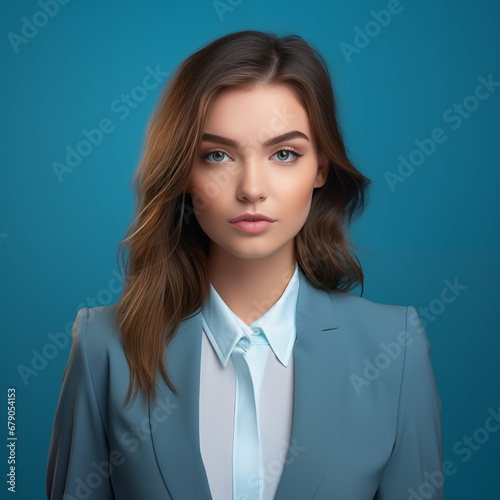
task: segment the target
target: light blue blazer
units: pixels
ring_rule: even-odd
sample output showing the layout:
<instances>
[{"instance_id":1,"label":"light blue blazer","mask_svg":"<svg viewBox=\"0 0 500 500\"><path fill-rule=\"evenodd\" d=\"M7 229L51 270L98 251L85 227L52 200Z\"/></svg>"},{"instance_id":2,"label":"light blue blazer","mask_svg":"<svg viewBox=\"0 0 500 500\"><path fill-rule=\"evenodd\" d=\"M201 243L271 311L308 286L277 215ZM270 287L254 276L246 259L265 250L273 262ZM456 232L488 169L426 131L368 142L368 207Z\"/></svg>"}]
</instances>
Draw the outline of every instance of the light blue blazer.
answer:
<instances>
[{"instance_id":1,"label":"light blue blazer","mask_svg":"<svg viewBox=\"0 0 500 500\"><path fill-rule=\"evenodd\" d=\"M299 268L300 284L296 315L297 338L294 348L294 406L291 442L275 500L370 500L443 499L441 406L430 360L428 340L414 308L379 304L345 292L324 291L315 287ZM182 397L176 398L159 376L157 401L145 400L140 394L131 408L122 409L129 382L129 370L121 338L113 324L115 305L80 309L73 330L73 342L55 418L48 457L46 486L49 499L203 500L212 498L199 446L199 396L202 323L199 311L183 320L165 355L169 374Z\"/></svg>"}]
</instances>

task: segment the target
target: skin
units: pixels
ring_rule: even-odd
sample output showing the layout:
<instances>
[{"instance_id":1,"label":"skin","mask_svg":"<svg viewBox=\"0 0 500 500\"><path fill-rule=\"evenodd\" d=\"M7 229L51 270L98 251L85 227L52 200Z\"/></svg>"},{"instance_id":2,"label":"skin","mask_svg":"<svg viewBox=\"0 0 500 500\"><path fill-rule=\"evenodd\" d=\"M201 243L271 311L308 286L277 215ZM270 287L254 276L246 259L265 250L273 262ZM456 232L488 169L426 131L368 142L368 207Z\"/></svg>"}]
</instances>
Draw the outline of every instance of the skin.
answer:
<instances>
[{"instance_id":1,"label":"skin","mask_svg":"<svg viewBox=\"0 0 500 500\"><path fill-rule=\"evenodd\" d=\"M329 168L328 159L318 150L307 113L293 92L285 85L259 83L250 88L225 89L214 101L209 113L204 132L232 139L238 143L238 147L204 140L200 144L190 177L187 192L192 195L196 219L210 239L209 255L211 283L231 310L248 325L265 313L281 296L293 274L296 259L294 239L308 218L314 188L319 188L325 184ZM241 232L227 221L246 212L259 212L277 221L271 227L260 233L253 234ZM301 131L308 139L297 137L268 146L262 145L266 140L293 131ZM203 160L200 155L211 150L212 154ZM304 156L296 158L295 150ZM295 151L281 151L291 148Z\"/></svg>"}]
</instances>

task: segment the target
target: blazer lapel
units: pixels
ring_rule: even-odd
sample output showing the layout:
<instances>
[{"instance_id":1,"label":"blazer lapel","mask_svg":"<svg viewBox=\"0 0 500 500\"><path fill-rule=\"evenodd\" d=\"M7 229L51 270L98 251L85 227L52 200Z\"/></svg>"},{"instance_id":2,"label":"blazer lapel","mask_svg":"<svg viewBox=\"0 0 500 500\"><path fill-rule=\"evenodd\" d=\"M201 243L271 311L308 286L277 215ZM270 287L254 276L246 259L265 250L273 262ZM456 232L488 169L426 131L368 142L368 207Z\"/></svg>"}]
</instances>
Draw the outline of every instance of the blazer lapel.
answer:
<instances>
[{"instance_id":1,"label":"blazer lapel","mask_svg":"<svg viewBox=\"0 0 500 500\"><path fill-rule=\"evenodd\" d=\"M201 316L198 314L182 321L177 332L167 349L166 356L166 366L170 377L181 396L175 396L161 378L158 379L156 401L149 400L149 417L153 422L157 413L163 416L167 413L168 417L157 422L155 431L152 423L152 438L155 455L166 487L173 500L190 499L211 500L212 498L200 450L199 435L199 399L202 328ZM160 412L156 409L168 404L169 412Z\"/></svg>"},{"instance_id":2,"label":"blazer lapel","mask_svg":"<svg viewBox=\"0 0 500 500\"><path fill-rule=\"evenodd\" d=\"M282 475L274 500L312 499L324 475L334 444L340 409L337 403L344 379L346 359L346 337L340 333L328 292L315 287L299 268L300 282L296 316L297 337L294 347L294 404L291 440ZM199 433L199 401L202 334L202 322L199 309L194 315L182 321L178 331L167 349L166 358L168 372L181 397L176 397L159 377L157 399L149 402L149 414L154 452L166 487L173 500L192 498L203 500L212 498L207 477L200 450Z\"/></svg>"}]
</instances>

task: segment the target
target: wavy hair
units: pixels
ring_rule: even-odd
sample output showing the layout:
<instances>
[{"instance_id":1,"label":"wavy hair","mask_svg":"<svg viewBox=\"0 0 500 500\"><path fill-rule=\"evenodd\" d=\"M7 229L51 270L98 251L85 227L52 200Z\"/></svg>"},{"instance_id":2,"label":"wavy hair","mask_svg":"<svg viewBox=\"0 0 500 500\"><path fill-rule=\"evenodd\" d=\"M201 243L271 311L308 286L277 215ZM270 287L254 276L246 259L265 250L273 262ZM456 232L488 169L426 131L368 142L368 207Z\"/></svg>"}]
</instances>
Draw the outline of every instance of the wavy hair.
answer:
<instances>
[{"instance_id":1,"label":"wavy hair","mask_svg":"<svg viewBox=\"0 0 500 500\"><path fill-rule=\"evenodd\" d=\"M135 217L118 249L124 260L124 287L116 308L115 320L124 340L124 349L130 369L129 389L124 404L136 398L139 388L146 397L156 397L156 381L158 373L174 394L180 396L169 377L165 363L165 353L182 320L197 313L207 299L210 289L208 266L209 239L195 219L192 196L186 192L189 178L211 104L222 90L262 83L287 85L295 94L308 113L313 133L320 151L329 159L330 167L325 185L314 189L309 216L295 239L297 261L308 278L320 289L348 291L359 283L363 294L363 272L349 240L348 231L353 215L363 212L368 185L372 182L358 171L348 158L337 119L336 105L330 76L326 62L319 52L298 35L278 36L272 33L247 30L228 34L207 44L187 57L174 72L163 89L148 125L144 141L144 153L132 181L135 185L136 203Z\"/></svg>"}]
</instances>

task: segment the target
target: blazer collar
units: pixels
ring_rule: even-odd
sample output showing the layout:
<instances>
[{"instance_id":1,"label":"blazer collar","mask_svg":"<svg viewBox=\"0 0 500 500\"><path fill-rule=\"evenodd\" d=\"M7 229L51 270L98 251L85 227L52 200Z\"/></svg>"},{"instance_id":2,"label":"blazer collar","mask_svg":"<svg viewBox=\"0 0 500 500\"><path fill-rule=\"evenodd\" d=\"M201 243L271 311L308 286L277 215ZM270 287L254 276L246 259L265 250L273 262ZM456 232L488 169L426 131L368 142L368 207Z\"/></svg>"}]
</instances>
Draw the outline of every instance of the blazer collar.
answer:
<instances>
[{"instance_id":1,"label":"blazer collar","mask_svg":"<svg viewBox=\"0 0 500 500\"><path fill-rule=\"evenodd\" d=\"M296 313L296 338L294 346L294 408L291 440L281 479L274 500L285 500L291 498L312 499L325 472L334 443L334 431L340 415L339 401L344 379L347 354L347 337L339 327L335 309L335 300L327 291L316 288L299 267L299 291ZM176 397L158 376L156 401L149 398L148 412L151 422L153 449L166 487L173 500L180 500L185 498L212 499L208 481L200 450L199 433L199 401L202 328L201 308L182 321L176 334L168 346L165 358L167 370L181 397ZM158 406L164 409L167 404L170 409L166 420L162 411L162 421L155 417Z\"/></svg>"}]
</instances>

